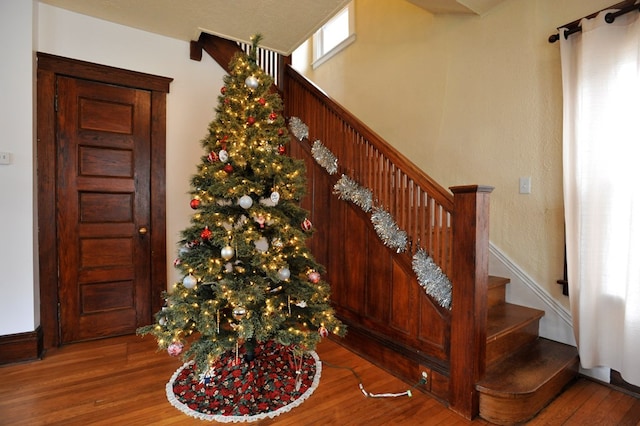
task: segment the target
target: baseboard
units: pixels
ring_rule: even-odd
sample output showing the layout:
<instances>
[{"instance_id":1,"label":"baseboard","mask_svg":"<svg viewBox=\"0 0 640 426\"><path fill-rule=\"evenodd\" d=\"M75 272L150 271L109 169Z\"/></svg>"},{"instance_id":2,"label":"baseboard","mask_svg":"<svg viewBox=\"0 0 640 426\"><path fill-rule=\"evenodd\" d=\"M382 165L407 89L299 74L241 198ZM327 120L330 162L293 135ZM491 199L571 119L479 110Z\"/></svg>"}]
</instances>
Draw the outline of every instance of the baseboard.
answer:
<instances>
[{"instance_id":1,"label":"baseboard","mask_svg":"<svg viewBox=\"0 0 640 426\"><path fill-rule=\"evenodd\" d=\"M39 325L34 331L22 333L0 336L0 365L21 362L30 361L42 358L43 350L43 335L41 327Z\"/></svg>"}]
</instances>

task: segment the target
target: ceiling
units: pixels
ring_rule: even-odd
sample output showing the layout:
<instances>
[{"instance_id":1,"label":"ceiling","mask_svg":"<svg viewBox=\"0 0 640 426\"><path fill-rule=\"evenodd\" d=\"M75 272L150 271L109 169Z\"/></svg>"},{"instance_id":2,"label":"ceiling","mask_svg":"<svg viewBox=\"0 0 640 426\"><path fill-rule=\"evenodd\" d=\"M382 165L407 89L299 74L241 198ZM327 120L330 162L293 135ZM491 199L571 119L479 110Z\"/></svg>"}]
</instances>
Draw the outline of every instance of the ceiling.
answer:
<instances>
[{"instance_id":1,"label":"ceiling","mask_svg":"<svg viewBox=\"0 0 640 426\"><path fill-rule=\"evenodd\" d=\"M258 33L263 35L261 47L286 55L290 54L342 8L348 4L349 0L157 0L39 0L40 2L104 20L186 41L197 40L202 31L231 40L249 43L252 35ZM503 0L406 0L432 13L468 13L482 14Z\"/></svg>"}]
</instances>

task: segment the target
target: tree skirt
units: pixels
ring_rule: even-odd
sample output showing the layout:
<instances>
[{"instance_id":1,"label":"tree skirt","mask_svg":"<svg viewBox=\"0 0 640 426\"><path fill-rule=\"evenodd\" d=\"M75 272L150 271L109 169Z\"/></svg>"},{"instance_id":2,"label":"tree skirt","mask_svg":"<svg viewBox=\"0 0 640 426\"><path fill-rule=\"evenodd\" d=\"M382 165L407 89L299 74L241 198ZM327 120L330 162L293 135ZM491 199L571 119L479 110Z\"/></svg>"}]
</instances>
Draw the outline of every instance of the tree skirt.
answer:
<instances>
[{"instance_id":1,"label":"tree skirt","mask_svg":"<svg viewBox=\"0 0 640 426\"><path fill-rule=\"evenodd\" d=\"M200 419L225 423L236 422L250 422L268 418L273 418L298 406L312 394L319 384L321 372L321 363L316 353L312 351L305 353L302 357L294 355L290 347L286 347L274 342L256 343L255 358L251 361L246 361L242 347L237 356L235 352L229 352L220 357L208 372L197 375L193 361L186 362L175 372L166 386L167 398L172 405L187 415Z\"/></svg>"}]
</instances>

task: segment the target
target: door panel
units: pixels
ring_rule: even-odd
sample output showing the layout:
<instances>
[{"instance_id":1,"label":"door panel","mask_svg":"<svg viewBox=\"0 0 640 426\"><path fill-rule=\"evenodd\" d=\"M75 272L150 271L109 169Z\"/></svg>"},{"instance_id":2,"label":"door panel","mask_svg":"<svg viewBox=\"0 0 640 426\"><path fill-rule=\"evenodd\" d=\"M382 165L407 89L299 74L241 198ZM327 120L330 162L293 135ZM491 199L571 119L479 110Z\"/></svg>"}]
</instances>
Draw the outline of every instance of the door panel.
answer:
<instances>
[{"instance_id":1,"label":"door panel","mask_svg":"<svg viewBox=\"0 0 640 426\"><path fill-rule=\"evenodd\" d=\"M150 252L149 235L138 231L150 227L150 127L151 97L148 91L128 88L66 77L57 77L58 110L56 207L59 262L60 330L62 343L133 333L137 327L149 322L150 276Z\"/></svg>"}]
</instances>

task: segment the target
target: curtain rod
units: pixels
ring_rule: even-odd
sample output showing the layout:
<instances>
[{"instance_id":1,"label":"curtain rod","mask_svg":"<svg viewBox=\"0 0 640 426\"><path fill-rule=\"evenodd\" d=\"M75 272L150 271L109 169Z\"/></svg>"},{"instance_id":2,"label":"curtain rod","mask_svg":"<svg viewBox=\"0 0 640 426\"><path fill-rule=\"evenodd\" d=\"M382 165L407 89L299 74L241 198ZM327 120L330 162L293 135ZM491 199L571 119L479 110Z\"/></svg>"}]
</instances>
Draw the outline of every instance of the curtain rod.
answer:
<instances>
[{"instance_id":1,"label":"curtain rod","mask_svg":"<svg viewBox=\"0 0 640 426\"><path fill-rule=\"evenodd\" d=\"M640 12L640 3L634 4L636 0L628 0L616 4L584 17L570 23L569 23L557 28L565 28L569 29L563 33L566 40L573 33L581 32L582 28L580 24L581 20L586 18L590 19L596 16L604 10L615 9L620 9L615 12L610 12L605 15L605 21L610 24L614 22L616 18L630 12L637 10ZM560 39L560 35L556 33L549 36L548 41L550 43L554 43Z\"/></svg>"}]
</instances>

